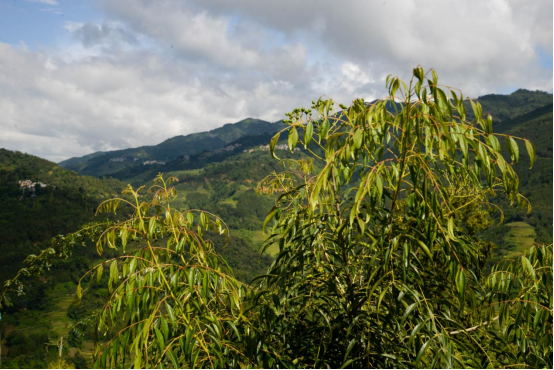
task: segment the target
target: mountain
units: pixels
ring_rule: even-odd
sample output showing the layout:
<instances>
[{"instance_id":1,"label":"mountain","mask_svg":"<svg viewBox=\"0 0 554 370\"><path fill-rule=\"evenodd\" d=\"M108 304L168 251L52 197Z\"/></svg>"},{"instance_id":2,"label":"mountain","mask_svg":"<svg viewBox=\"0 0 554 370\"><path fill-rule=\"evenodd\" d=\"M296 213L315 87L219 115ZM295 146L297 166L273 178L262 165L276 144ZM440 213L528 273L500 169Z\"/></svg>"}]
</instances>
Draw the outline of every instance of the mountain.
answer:
<instances>
[{"instance_id":1,"label":"mountain","mask_svg":"<svg viewBox=\"0 0 554 370\"><path fill-rule=\"evenodd\" d=\"M274 132L283 127L282 123L273 124L259 120L249 119L233 124L228 124L212 131L171 138L158 145L105 153L97 153L77 159L61 162L83 173L98 176L109 175L126 182L136 185L147 183L160 172L179 177L181 182L177 189L184 191L188 202L218 213L237 228L243 236L253 234L255 242L261 238L256 233L254 225L261 224L258 215L241 226L242 218L237 216L236 209L242 207L241 202L248 202L245 192L253 192L256 183L271 172L277 164L260 147L266 146ZM523 210L502 203L506 221L503 227L492 228L489 237L503 248L513 248L517 245L528 246L534 242L552 241L552 93L520 89L508 95L492 94L482 96L477 99L483 107L483 114L492 114L494 122L493 131L530 139L536 147L537 159L533 169L529 170L530 163L525 150L521 149L521 161L514 166L520 177L522 194L530 199L534 208L528 216ZM260 196L256 197L253 214L264 214L258 208L267 206ZM159 162L145 165L143 160L133 160L140 155ZM468 101L466 107L468 119L472 119L473 113ZM130 158L118 162L122 152ZM513 239L504 236L514 234ZM187 145L194 142L196 146Z\"/></svg>"},{"instance_id":2,"label":"mountain","mask_svg":"<svg viewBox=\"0 0 554 370\"><path fill-rule=\"evenodd\" d=\"M527 151L521 148L519 162L513 166L520 179L520 192L529 199L532 205L532 211L528 214L522 210L503 204L508 225L513 222L515 227L519 227L525 223L533 228L528 228L528 233L533 238L527 238L527 246L532 242L552 243L553 185L553 105L551 103L523 115L502 122L497 131L531 140L536 149L536 158L532 168ZM517 248L517 244L521 241L516 239L510 240L512 248ZM509 155L506 150L505 156ZM523 246L524 242L519 244Z\"/></svg>"},{"instance_id":3,"label":"mountain","mask_svg":"<svg viewBox=\"0 0 554 370\"><path fill-rule=\"evenodd\" d=\"M60 166L77 171L83 174L97 176L108 176L129 167L137 165L144 166L158 166L181 157L186 157L206 151L212 151L220 149L246 136L266 135L274 133L283 127L282 123L272 123L257 119L249 118L233 124L227 124L219 128L210 131L191 134L184 136L177 136L169 139L157 145L105 152L98 152L77 158L73 158L60 162Z\"/></svg>"},{"instance_id":4,"label":"mountain","mask_svg":"<svg viewBox=\"0 0 554 370\"><path fill-rule=\"evenodd\" d=\"M0 248L2 268L0 272L0 280L10 277L20 267L23 260L27 255L45 247L53 236L76 230L84 223L91 220L99 203L104 200L120 194L125 185L114 179L100 179L90 176L84 176L77 173L60 167L54 163L31 155L0 149Z\"/></svg>"},{"instance_id":5,"label":"mountain","mask_svg":"<svg viewBox=\"0 0 554 370\"><path fill-rule=\"evenodd\" d=\"M493 118L497 123L512 119L517 116L521 116L549 104L552 104L553 100L552 94L542 91L532 91L524 89L520 89L508 95L492 94L481 96L477 99L483 107L483 114L490 113ZM498 129L498 125L495 127Z\"/></svg>"}]
</instances>

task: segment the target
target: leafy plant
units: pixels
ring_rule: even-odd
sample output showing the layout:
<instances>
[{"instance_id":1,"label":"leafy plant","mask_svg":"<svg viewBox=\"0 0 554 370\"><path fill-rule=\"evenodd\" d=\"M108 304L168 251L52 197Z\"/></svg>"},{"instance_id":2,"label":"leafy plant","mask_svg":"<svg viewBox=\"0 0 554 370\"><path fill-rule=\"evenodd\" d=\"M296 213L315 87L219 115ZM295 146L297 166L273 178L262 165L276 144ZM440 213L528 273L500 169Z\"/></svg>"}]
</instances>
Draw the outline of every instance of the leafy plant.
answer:
<instances>
[{"instance_id":1,"label":"leafy plant","mask_svg":"<svg viewBox=\"0 0 554 370\"><path fill-rule=\"evenodd\" d=\"M262 284L272 298L259 307L266 314L266 320L280 335L272 337L281 354L287 355L294 365L310 367L488 367L500 365L501 360L491 353L487 343L496 340L496 331L510 330L506 320L500 321L490 318L483 324L484 307L497 297L490 285L482 286L484 246L475 236L474 217L486 219L492 207L487 198L503 192L512 202L531 207L518 190L518 176L502 155L500 140L504 141L513 163L519 160L518 138L492 132L492 117L482 118L482 106L470 100L475 120L467 122L463 95L455 90L440 88L434 70L427 74L418 66L409 85L394 76L387 79L388 97L370 104L358 99L336 113L332 99L320 99L309 109L297 109L288 115L288 143L291 150L301 144L324 169L312 175L312 163L305 161L292 162L291 171L275 174L266 179L261 188L282 193L264 224L276 220L264 248L276 243L281 251ZM532 366L549 366L552 356L531 359ZM535 147L523 138L532 166ZM551 318L552 303L550 299L539 310ZM552 350L552 341L538 342L547 353ZM272 151L280 137L279 132L271 141Z\"/></svg>"},{"instance_id":2,"label":"leafy plant","mask_svg":"<svg viewBox=\"0 0 554 370\"><path fill-rule=\"evenodd\" d=\"M136 203L127 203L135 209L133 217L108 228L97 239L97 248L100 254L105 247L114 248L119 244L123 252L123 256L100 263L81 279L91 276L90 284L101 281L105 265L109 275L108 286L109 298L98 314L98 334L100 338L106 337L107 343L97 354L96 367L122 367L132 363L137 367L220 367L231 364L227 358L238 351L224 334L236 328L233 322L239 318L242 312L242 298L246 293L244 285L224 271L228 271L220 256L216 254L212 243L203 237L209 230L228 235L228 230L222 220L207 212L196 210L180 212L171 207L170 201L176 197L175 189L169 186L175 178L165 179L160 175L154 183L152 201L141 202L139 192L143 189L133 190L130 186L126 191ZM123 198L109 200L100 205L99 211L115 211L121 202L128 202ZM127 243L139 239L143 242L130 253L125 252ZM80 283L76 293L79 298L84 294ZM157 244L162 239L165 245Z\"/></svg>"}]
</instances>

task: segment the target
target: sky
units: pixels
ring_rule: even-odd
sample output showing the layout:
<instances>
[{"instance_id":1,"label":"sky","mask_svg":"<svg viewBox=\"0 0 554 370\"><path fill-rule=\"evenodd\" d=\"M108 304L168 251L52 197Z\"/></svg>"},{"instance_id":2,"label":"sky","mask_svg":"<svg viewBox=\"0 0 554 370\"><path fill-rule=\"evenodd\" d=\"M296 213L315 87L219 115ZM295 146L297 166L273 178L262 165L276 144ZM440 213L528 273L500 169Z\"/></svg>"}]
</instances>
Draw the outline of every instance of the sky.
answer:
<instances>
[{"instance_id":1,"label":"sky","mask_svg":"<svg viewBox=\"0 0 554 370\"><path fill-rule=\"evenodd\" d=\"M311 101L325 95L346 105L356 98L375 99L385 96L385 78L390 74L409 80L413 68L418 65L437 70L440 83L461 89L465 96L474 98L489 93L508 94L520 88L553 92L553 0L344 0L288 0L272 1L250 0L0 0L0 147L36 155L56 162L94 152L157 144L170 137L209 130L250 117L276 122L296 107L310 107Z\"/></svg>"}]
</instances>

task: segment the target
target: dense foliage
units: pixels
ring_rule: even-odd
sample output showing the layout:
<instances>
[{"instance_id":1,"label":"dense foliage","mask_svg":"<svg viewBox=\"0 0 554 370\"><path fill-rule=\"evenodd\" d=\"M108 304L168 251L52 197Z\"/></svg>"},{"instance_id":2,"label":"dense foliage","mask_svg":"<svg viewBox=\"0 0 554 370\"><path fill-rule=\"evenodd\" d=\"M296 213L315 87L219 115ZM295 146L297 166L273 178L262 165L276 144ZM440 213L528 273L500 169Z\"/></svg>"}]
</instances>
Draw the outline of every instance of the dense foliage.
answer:
<instances>
[{"instance_id":1,"label":"dense foliage","mask_svg":"<svg viewBox=\"0 0 554 370\"><path fill-rule=\"evenodd\" d=\"M308 148L320 145L325 151L321 157L314 150L313 159L324 163L323 170L312 176L309 163L299 163L299 171L276 175L267 184L283 194L269 217L277 220L267 244L278 243L281 250L263 284L277 299L265 305L280 314L265 321L281 335L274 338L282 353L308 367L498 367L524 363L531 366L550 366L552 359L551 322L551 247L538 250L544 280L534 280L536 291L528 293L528 286L509 283L505 280L518 279L511 269L532 267L525 257L505 271L499 291L497 267L487 279L483 259L490 254L474 235L475 223L483 224L492 209L488 198L500 192L513 202L527 206L527 201L518 192L518 179L509 162L519 162L518 140L511 135L493 134L491 117L482 118L481 105L470 101L475 119L467 122L463 96L451 90L446 92L438 88L436 74L424 80L423 70L417 68L409 86L394 77L388 80L389 98L368 105L359 99L338 114L332 115L333 101L320 99L310 110L297 110L290 114L288 138L291 149L301 142ZM517 329L520 337L533 338L533 354L524 346L513 345L508 354L499 350L498 332L508 345L510 332ZM520 311L522 299L533 301L524 309L532 310L524 320L519 313L515 322L508 320L510 309ZM402 109L391 114L386 105L397 96L402 100ZM524 144L532 163L535 158L533 144L523 139ZM543 325L536 334L526 326L535 319ZM502 154L500 139L506 147L510 158L507 163ZM478 204L479 208L468 214L465 210ZM548 321L541 321L541 315L549 316ZM313 120L312 110L318 113Z\"/></svg>"},{"instance_id":2,"label":"dense foliage","mask_svg":"<svg viewBox=\"0 0 554 370\"><path fill-rule=\"evenodd\" d=\"M74 172L59 167L54 163L26 154L0 149L0 248L2 267L0 274L0 281L11 278L21 266L21 262L28 254L36 252L43 248L54 236L75 230L93 218L96 207L102 201L115 196L123 190L125 184L113 179L102 180L92 177L82 176Z\"/></svg>"}]
</instances>

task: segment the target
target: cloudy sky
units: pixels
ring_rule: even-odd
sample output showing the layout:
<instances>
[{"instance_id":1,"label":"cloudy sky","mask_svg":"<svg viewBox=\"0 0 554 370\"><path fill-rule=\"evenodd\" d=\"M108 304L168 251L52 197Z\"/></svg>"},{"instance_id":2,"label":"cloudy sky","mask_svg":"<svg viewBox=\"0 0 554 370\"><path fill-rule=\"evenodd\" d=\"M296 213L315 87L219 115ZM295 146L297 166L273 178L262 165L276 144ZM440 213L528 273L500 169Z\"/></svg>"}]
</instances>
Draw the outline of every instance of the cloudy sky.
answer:
<instances>
[{"instance_id":1,"label":"cloudy sky","mask_svg":"<svg viewBox=\"0 0 554 370\"><path fill-rule=\"evenodd\" d=\"M412 68L420 63L425 69L436 68L442 83L462 89L466 96L475 97L489 93L510 93L519 88L536 89L552 92L553 64L553 0L361 0L357 1L309 0L276 0L0 0L0 147L26 152L55 161L99 151L155 144L173 136L208 130L249 117L275 121L294 108L304 106L324 94L346 104L356 97L371 99L384 96L384 80L389 73L409 78Z\"/></svg>"}]
</instances>

